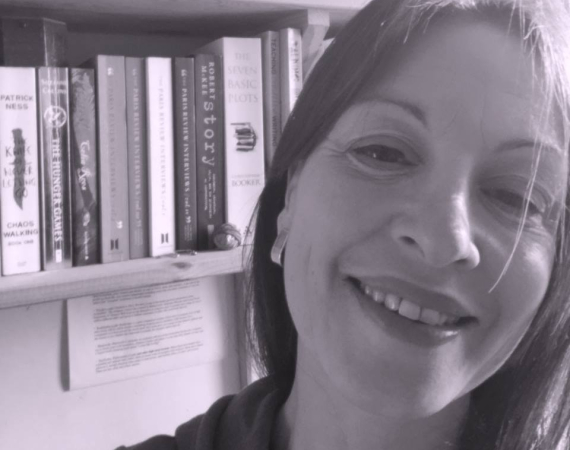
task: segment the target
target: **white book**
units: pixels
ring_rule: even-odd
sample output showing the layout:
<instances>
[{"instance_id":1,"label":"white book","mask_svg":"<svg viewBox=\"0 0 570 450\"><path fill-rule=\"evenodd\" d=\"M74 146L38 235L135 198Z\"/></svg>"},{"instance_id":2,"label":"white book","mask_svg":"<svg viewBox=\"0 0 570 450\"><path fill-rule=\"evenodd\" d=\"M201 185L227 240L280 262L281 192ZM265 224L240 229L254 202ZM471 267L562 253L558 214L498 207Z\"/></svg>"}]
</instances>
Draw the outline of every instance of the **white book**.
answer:
<instances>
[{"instance_id":1,"label":"white book","mask_svg":"<svg viewBox=\"0 0 570 450\"><path fill-rule=\"evenodd\" d=\"M7 275L40 271L41 266L40 249L40 230L39 163L37 117L36 73L34 68L0 67L0 187L0 214L2 274Z\"/></svg>"},{"instance_id":2,"label":"white book","mask_svg":"<svg viewBox=\"0 0 570 450\"><path fill-rule=\"evenodd\" d=\"M236 226L240 232L244 243L249 243L253 232L250 223L256 205L265 183L264 156L263 109L261 41L258 37L248 38L225 37L212 42L197 52L216 54L222 56L223 64L224 95L225 151L226 221Z\"/></svg>"},{"instance_id":3,"label":"white book","mask_svg":"<svg viewBox=\"0 0 570 450\"><path fill-rule=\"evenodd\" d=\"M281 136L281 86L279 32L275 31L267 31L258 35L262 40L263 89L264 129L265 153L265 158L266 168L269 168Z\"/></svg>"},{"instance_id":4,"label":"white book","mask_svg":"<svg viewBox=\"0 0 570 450\"><path fill-rule=\"evenodd\" d=\"M147 120L148 163L148 179L150 256L158 256L175 252L175 193L174 170L173 102L172 87L172 58L160 57L147 57L146 62Z\"/></svg>"},{"instance_id":5,"label":"white book","mask_svg":"<svg viewBox=\"0 0 570 450\"><path fill-rule=\"evenodd\" d=\"M303 84L302 49L302 38L300 30L292 28L286 28L279 31L280 37L281 86L281 117L282 127L284 128L290 114L301 91Z\"/></svg>"}]
</instances>

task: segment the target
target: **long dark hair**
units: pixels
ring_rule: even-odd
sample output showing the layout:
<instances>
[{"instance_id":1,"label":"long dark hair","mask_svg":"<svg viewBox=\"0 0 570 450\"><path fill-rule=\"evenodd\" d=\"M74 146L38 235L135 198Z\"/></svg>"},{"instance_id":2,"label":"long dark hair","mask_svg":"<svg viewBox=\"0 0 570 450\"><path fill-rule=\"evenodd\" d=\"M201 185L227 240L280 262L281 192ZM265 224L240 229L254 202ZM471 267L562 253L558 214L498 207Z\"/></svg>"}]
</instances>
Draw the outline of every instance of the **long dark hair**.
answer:
<instances>
[{"instance_id":1,"label":"long dark hair","mask_svg":"<svg viewBox=\"0 0 570 450\"><path fill-rule=\"evenodd\" d=\"M285 128L257 209L253 247L249 264L248 292L246 307L250 349L261 373L276 377L292 385L296 362L297 334L286 303L282 269L271 262L269 255L277 233L277 217L284 206L288 170L309 155L325 137L340 116L379 68L389 65L393 55L401 49L410 34L428 26L429 21L458 10L469 10L489 21L501 16L520 32L524 45L538 56L548 101L544 106L545 110L558 106L562 110L566 127L570 85L569 64L570 16L566 0L537 1L509 0L373 0L343 28L319 61L308 79ZM558 228L556 256L547 293L526 335L503 368L472 392L469 414L460 441L460 449L532 450L553 450L567 446L570 421L570 323L570 258L568 245L570 234L570 197L566 196L566 207Z\"/></svg>"}]
</instances>

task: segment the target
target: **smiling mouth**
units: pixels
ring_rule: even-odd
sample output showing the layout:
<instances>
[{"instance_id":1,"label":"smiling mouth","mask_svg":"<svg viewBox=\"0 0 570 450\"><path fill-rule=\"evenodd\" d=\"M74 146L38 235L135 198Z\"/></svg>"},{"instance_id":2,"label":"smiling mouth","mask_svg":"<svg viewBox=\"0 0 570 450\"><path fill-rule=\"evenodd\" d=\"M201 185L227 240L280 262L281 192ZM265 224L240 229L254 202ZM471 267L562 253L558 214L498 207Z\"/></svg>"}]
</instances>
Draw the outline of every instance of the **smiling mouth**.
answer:
<instances>
[{"instance_id":1,"label":"smiling mouth","mask_svg":"<svg viewBox=\"0 0 570 450\"><path fill-rule=\"evenodd\" d=\"M471 324L477 321L476 317L465 316L463 317L423 307L412 301L390 292L381 290L368 285L355 278L349 277L348 280L366 297L375 303L382 306L388 311L407 319L411 321L435 327L447 328L451 327L458 328Z\"/></svg>"}]
</instances>

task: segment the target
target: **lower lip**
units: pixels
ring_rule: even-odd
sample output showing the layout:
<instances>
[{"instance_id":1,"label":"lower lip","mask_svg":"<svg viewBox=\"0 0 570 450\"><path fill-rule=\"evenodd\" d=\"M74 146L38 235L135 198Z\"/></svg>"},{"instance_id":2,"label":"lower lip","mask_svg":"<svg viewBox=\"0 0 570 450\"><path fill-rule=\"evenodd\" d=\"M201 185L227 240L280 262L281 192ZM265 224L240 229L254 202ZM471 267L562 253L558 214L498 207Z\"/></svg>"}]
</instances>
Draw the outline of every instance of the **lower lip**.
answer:
<instances>
[{"instance_id":1,"label":"lower lip","mask_svg":"<svg viewBox=\"0 0 570 450\"><path fill-rule=\"evenodd\" d=\"M476 321L471 322L459 325L452 325L434 326L405 318L396 313L389 310L382 304L376 303L369 297L360 291L351 281L347 281L350 287L355 294L361 306L367 314L370 317L377 323L392 337L423 348L431 348L439 346L452 340L476 325Z\"/></svg>"}]
</instances>

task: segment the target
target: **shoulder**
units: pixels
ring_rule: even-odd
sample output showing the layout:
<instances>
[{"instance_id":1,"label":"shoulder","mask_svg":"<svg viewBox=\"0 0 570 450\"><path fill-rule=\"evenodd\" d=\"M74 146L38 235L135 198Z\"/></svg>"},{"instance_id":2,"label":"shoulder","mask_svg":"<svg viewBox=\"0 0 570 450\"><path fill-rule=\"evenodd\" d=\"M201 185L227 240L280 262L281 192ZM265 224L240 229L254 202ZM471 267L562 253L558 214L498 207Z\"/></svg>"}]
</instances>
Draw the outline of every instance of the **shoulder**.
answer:
<instances>
[{"instance_id":1,"label":"shoulder","mask_svg":"<svg viewBox=\"0 0 570 450\"><path fill-rule=\"evenodd\" d=\"M246 449L250 450L268 448L271 435L271 430L276 414L288 395L289 390L273 378L265 378L255 382L237 394L220 398L204 413L179 426L173 436L159 435L131 447L120 447L116 450L230 450Z\"/></svg>"}]
</instances>

